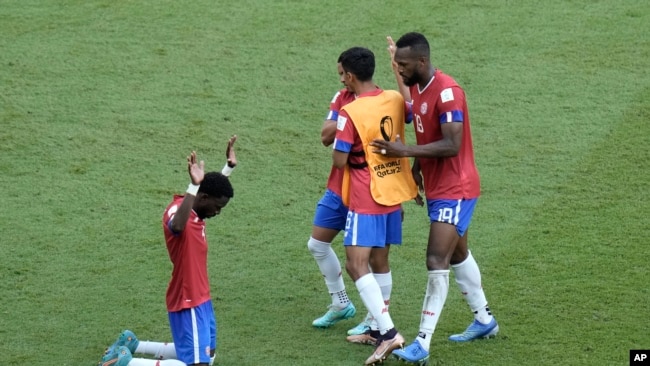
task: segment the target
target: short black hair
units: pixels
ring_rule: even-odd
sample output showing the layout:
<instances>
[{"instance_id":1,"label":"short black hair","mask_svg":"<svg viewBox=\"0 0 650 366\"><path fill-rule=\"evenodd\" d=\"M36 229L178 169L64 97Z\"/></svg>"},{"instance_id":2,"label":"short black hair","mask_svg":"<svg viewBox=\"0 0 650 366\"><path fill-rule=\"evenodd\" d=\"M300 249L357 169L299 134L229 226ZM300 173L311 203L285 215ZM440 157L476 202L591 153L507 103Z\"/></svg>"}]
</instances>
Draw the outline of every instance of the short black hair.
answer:
<instances>
[{"instance_id":1,"label":"short black hair","mask_svg":"<svg viewBox=\"0 0 650 366\"><path fill-rule=\"evenodd\" d=\"M354 74L359 81L369 81L373 78L375 67L375 58L373 52L366 48L360 47L353 47L343 52L339 57L338 60L344 70L353 74Z\"/></svg>"},{"instance_id":2,"label":"short black hair","mask_svg":"<svg viewBox=\"0 0 650 366\"><path fill-rule=\"evenodd\" d=\"M198 191L217 198L223 197L232 198L234 195L234 191L229 178L218 172L209 172L204 175L204 179L201 183Z\"/></svg>"},{"instance_id":3,"label":"short black hair","mask_svg":"<svg viewBox=\"0 0 650 366\"><path fill-rule=\"evenodd\" d=\"M428 42L426 38L423 34L415 32L410 32L401 36L396 43L396 48L405 48L409 47L419 56L430 57L430 47Z\"/></svg>"}]
</instances>

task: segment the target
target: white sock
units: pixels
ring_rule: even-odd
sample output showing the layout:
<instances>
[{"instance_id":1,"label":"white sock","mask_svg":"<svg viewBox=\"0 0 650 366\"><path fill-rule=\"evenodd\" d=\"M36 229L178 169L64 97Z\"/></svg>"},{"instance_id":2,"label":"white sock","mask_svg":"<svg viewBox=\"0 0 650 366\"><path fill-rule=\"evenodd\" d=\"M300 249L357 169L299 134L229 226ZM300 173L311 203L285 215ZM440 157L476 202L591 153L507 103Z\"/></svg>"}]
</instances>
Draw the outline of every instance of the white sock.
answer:
<instances>
[{"instance_id":1,"label":"white sock","mask_svg":"<svg viewBox=\"0 0 650 366\"><path fill-rule=\"evenodd\" d=\"M331 294L332 301L332 305L339 310L344 308L351 302L348 297L346 290L344 290Z\"/></svg>"},{"instance_id":2,"label":"white sock","mask_svg":"<svg viewBox=\"0 0 650 366\"><path fill-rule=\"evenodd\" d=\"M177 359L174 343L161 342L143 341L139 341L138 346L134 353L138 353L151 355L160 360L163 359Z\"/></svg>"},{"instance_id":3,"label":"white sock","mask_svg":"<svg viewBox=\"0 0 650 366\"><path fill-rule=\"evenodd\" d=\"M481 274L478 266L470 251L465 261L451 266L454 272L456 281L472 312L474 311L475 319L484 324L488 324L493 317L487 305L488 305L482 286L481 279Z\"/></svg>"},{"instance_id":4,"label":"white sock","mask_svg":"<svg viewBox=\"0 0 650 366\"><path fill-rule=\"evenodd\" d=\"M424 349L428 351L430 346L431 338L441 314L448 293L449 283L449 270L434 270L428 272L428 280L421 318L419 333L416 339Z\"/></svg>"},{"instance_id":5,"label":"white sock","mask_svg":"<svg viewBox=\"0 0 650 366\"><path fill-rule=\"evenodd\" d=\"M358 279L355 283L364 304L377 322L380 333L384 334L391 329L395 327L385 305L381 294L381 290L375 279L371 273L369 273Z\"/></svg>"},{"instance_id":6,"label":"white sock","mask_svg":"<svg viewBox=\"0 0 650 366\"><path fill-rule=\"evenodd\" d=\"M383 299L386 305L388 306L392 290L392 272L386 273L373 273L373 276L380 288Z\"/></svg>"},{"instance_id":7,"label":"white sock","mask_svg":"<svg viewBox=\"0 0 650 366\"><path fill-rule=\"evenodd\" d=\"M373 273L373 276L377 282L381 290L382 296L384 301L385 307L388 310L390 303L390 299L392 291L392 274L390 271L387 273ZM378 330L377 322L373 318L370 325L372 330Z\"/></svg>"},{"instance_id":8,"label":"white sock","mask_svg":"<svg viewBox=\"0 0 650 366\"><path fill-rule=\"evenodd\" d=\"M128 366L187 366L186 364L178 360L171 359L165 360L158 360L139 358L133 358L128 364Z\"/></svg>"},{"instance_id":9,"label":"white sock","mask_svg":"<svg viewBox=\"0 0 650 366\"><path fill-rule=\"evenodd\" d=\"M316 261L321 273L324 277L327 288L332 298L332 303L336 308L341 309L345 307L350 301L345 290L340 261L331 247L331 243L322 242L310 237L308 244L308 248Z\"/></svg>"}]
</instances>

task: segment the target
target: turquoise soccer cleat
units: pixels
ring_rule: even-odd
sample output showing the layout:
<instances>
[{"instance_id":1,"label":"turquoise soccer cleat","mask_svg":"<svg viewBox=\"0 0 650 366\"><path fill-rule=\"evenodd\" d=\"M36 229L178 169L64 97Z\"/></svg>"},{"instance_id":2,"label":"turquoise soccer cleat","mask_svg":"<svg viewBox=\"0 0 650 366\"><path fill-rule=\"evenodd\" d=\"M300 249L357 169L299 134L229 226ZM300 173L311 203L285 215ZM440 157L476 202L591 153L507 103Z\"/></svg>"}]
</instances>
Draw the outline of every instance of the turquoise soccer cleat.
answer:
<instances>
[{"instance_id":1,"label":"turquoise soccer cleat","mask_svg":"<svg viewBox=\"0 0 650 366\"><path fill-rule=\"evenodd\" d=\"M129 330L124 330L118 337L116 341L111 346L110 345L104 353L107 354L114 352L121 346L126 346L131 353L135 353L136 350L139 343L139 340L133 332Z\"/></svg>"},{"instance_id":2,"label":"turquoise soccer cleat","mask_svg":"<svg viewBox=\"0 0 650 366\"><path fill-rule=\"evenodd\" d=\"M478 320L474 320L467 328L463 333L451 335L449 338L450 341L459 342L466 342L482 338L490 338L496 336L499 330L499 327L494 317L489 324L481 324Z\"/></svg>"},{"instance_id":3,"label":"turquoise soccer cleat","mask_svg":"<svg viewBox=\"0 0 650 366\"><path fill-rule=\"evenodd\" d=\"M106 353L102 359L98 366L127 366L133 358L131 353L129 349L125 346L120 346L110 350L110 353Z\"/></svg>"},{"instance_id":4,"label":"turquoise soccer cleat","mask_svg":"<svg viewBox=\"0 0 650 366\"><path fill-rule=\"evenodd\" d=\"M347 333L350 336L366 334L367 333L371 330L369 322L368 323L365 319L364 321L360 323L354 327L348 330Z\"/></svg>"},{"instance_id":5,"label":"turquoise soccer cleat","mask_svg":"<svg viewBox=\"0 0 650 366\"><path fill-rule=\"evenodd\" d=\"M338 310L333 309L332 305L329 306L329 310L321 317L314 320L312 324L314 327L321 328L327 328L333 325L342 320L348 319L353 317L356 313L356 309L352 303L349 303L344 309Z\"/></svg>"}]
</instances>

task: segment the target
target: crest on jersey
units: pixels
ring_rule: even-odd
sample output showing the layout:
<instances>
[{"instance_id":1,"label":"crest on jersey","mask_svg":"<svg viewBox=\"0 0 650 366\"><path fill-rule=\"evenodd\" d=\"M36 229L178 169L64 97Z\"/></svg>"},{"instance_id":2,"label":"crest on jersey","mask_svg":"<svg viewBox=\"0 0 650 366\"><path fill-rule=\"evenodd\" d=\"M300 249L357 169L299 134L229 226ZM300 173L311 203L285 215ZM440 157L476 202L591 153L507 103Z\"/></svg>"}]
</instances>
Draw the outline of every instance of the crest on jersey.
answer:
<instances>
[{"instance_id":1,"label":"crest on jersey","mask_svg":"<svg viewBox=\"0 0 650 366\"><path fill-rule=\"evenodd\" d=\"M420 108L420 112L422 115L426 114L428 108L428 104L425 102L421 104Z\"/></svg>"}]
</instances>

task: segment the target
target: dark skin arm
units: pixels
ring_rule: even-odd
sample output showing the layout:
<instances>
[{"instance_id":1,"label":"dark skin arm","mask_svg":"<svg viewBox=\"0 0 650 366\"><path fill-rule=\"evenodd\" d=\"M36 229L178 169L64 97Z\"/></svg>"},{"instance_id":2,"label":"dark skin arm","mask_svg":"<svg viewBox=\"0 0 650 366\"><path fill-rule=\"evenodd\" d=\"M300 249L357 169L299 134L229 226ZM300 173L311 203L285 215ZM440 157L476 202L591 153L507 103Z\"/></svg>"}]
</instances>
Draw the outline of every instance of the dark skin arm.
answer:
<instances>
[{"instance_id":1,"label":"dark skin arm","mask_svg":"<svg viewBox=\"0 0 650 366\"><path fill-rule=\"evenodd\" d=\"M403 83L403 80L398 71L398 66L394 59L395 54L396 50L396 46L391 36L387 36L387 41L388 45L387 49L389 53L391 60L391 64L393 72L395 76L398 87L400 93L407 102L411 101L410 91L408 87Z\"/></svg>"},{"instance_id":2,"label":"dark skin arm","mask_svg":"<svg viewBox=\"0 0 650 366\"><path fill-rule=\"evenodd\" d=\"M460 150L463 130L463 124L458 122L443 123L441 127L442 135L442 139L423 145L414 145L408 146L403 144L398 135L395 142L391 142L380 139L375 139L369 144L374 147L372 153L381 153L385 148L385 155L391 157L435 158L456 156Z\"/></svg>"},{"instance_id":3,"label":"dark skin arm","mask_svg":"<svg viewBox=\"0 0 650 366\"><path fill-rule=\"evenodd\" d=\"M178 210L174 216L170 224L170 229L175 233L179 233L183 231L189 218L194 203L196 198L193 194L185 194L184 198ZM200 185L204 177L204 161L197 162L196 152L192 151L191 155L187 157L188 167L188 172L191 178L192 185Z\"/></svg>"},{"instance_id":4,"label":"dark skin arm","mask_svg":"<svg viewBox=\"0 0 650 366\"><path fill-rule=\"evenodd\" d=\"M170 224L170 229L175 233L179 233L183 231L190 216L196 197L191 194L185 194L184 198L178 210L175 214ZM199 185L203 180L205 175L204 168L204 161L197 161L196 152L192 151L191 155L187 157L187 165L192 184ZM227 163L229 167L234 168L237 164L237 160L234 148L234 144L237 139L237 135L232 135L228 141L226 153ZM197 193L198 196L203 193Z\"/></svg>"},{"instance_id":5,"label":"dark skin arm","mask_svg":"<svg viewBox=\"0 0 650 366\"><path fill-rule=\"evenodd\" d=\"M237 163L237 160L234 148L234 144L237 139L237 135L232 135L228 141L226 153L226 157L228 166L232 168L236 167Z\"/></svg>"},{"instance_id":6,"label":"dark skin arm","mask_svg":"<svg viewBox=\"0 0 650 366\"><path fill-rule=\"evenodd\" d=\"M412 167L411 171L415 182L418 188L418 193L414 199L416 203L420 206L424 206L424 201L420 193L423 193L424 191L423 179L420 168L420 164L418 158L415 158Z\"/></svg>"},{"instance_id":7,"label":"dark skin arm","mask_svg":"<svg viewBox=\"0 0 650 366\"><path fill-rule=\"evenodd\" d=\"M414 180L417 185L420 192L424 192L423 180L422 173L421 175L420 163L418 158L415 158L413 162L412 169L411 169Z\"/></svg>"},{"instance_id":8,"label":"dark skin arm","mask_svg":"<svg viewBox=\"0 0 650 366\"><path fill-rule=\"evenodd\" d=\"M370 144L373 148L372 152L381 154L384 149L385 155L391 157L414 157L416 158L413 164L412 171L415 181L420 191L423 192L423 185L420 171L418 158L435 158L456 156L460 148L462 140L463 127L462 123L453 122L443 124L441 127L443 138L428 144L407 146L402 143L399 134L396 138L395 142L391 142L380 139L373 140ZM424 204L422 197L418 194L415 200L420 207Z\"/></svg>"},{"instance_id":9,"label":"dark skin arm","mask_svg":"<svg viewBox=\"0 0 650 366\"><path fill-rule=\"evenodd\" d=\"M333 165L337 168L344 168L347 163L349 155L349 153L345 153L337 150L333 150L333 156L332 154L333 161Z\"/></svg>"},{"instance_id":10,"label":"dark skin arm","mask_svg":"<svg viewBox=\"0 0 650 366\"><path fill-rule=\"evenodd\" d=\"M324 146L330 146L334 141L336 133L336 129L337 123L333 120L325 120L321 130L321 141Z\"/></svg>"}]
</instances>

